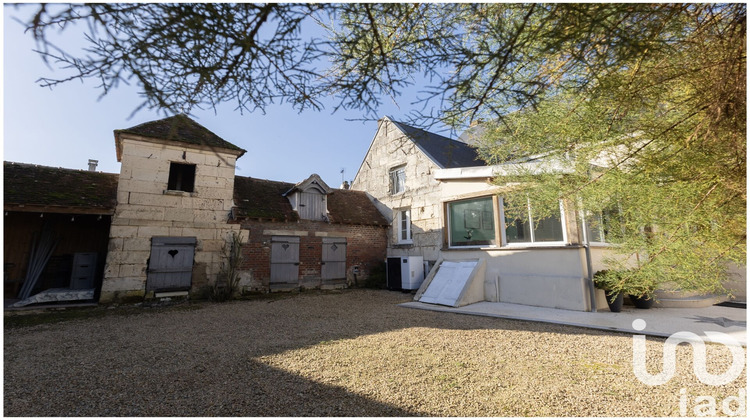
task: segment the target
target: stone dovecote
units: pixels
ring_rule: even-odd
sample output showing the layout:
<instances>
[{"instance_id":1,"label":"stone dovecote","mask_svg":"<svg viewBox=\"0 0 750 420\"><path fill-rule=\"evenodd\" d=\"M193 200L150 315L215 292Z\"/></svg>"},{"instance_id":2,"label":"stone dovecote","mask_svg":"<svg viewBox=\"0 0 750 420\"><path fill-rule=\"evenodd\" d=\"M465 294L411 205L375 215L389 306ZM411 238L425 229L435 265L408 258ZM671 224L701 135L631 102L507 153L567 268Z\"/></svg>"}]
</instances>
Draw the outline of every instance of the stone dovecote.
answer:
<instances>
[{"instance_id":1,"label":"stone dovecote","mask_svg":"<svg viewBox=\"0 0 750 420\"><path fill-rule=\"evenodd\" d=\"M240 230L238 225L227 224L233 205L235 161L246 151L225 141L185 116L180 115L115 131L117 157L121 164L117 193L117 206L110 231L110 242L100 301L142 298L148 289L149 266L154 238L195 238L195 250L192 277L184 291L201 287L217 275L221 264L221 250L231 231Z\"/></svg>"}]
</instances>

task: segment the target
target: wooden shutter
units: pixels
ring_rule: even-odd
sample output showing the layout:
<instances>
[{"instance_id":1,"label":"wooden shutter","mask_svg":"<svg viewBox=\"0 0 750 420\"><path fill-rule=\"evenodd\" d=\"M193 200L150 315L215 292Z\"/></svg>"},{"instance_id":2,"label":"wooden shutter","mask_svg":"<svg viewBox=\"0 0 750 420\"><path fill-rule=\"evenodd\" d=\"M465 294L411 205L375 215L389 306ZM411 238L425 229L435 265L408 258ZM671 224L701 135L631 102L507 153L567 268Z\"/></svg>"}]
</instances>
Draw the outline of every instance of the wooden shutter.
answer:
<instances>
[{"instance_id":1,"label":"wooden shutter","mask_svg":"<svg viewBox=\"0 0 750 420\"><path fill-rule=\"evenodd\" d=\"M273 236L271 243L271 274L270 283L298 283L299 275L299 249L300 237Z\"/></svg>"},{"instance_id":2,"label":"wooden shutter","mask_svg":"<svg viewBox=\"0 0 750 420\"><path fill-rule=\"evenodd\" d=\"M147 291L168 291L189 290L191 286L191 280L196 241L196 237L153 237L147 277Z\"/></svg>"},{"instance_id":3,"label":"wooden shutter","mask_svg":"<svg viewBox=\"0 0 750 420\"><path fill-rule=\"evenodd\" d=\"M322 263L321 276L323 280L346 279L346 249L347 243L345 238L330 238L324 237L322 240Z\"/></svg>"}]
</instances>

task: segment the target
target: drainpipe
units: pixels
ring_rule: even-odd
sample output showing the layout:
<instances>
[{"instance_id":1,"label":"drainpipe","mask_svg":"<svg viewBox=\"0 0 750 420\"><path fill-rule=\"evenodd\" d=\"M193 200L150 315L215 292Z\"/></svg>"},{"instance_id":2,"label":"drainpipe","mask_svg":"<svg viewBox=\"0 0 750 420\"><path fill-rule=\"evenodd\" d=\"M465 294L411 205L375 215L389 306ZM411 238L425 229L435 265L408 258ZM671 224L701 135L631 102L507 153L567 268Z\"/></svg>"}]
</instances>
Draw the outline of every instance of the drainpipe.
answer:
<instances>
[{"instance_id":1,"label":"drainpipe","mask_svg":"<svg viewBox=\"0 0 750 420\"><path fill-rule=\"evenodd\" d=\"M587 267L587 276L589 291L591 307L591 312L597 312L595 297L595 287L593 279L593 274L592 261L590 247L590 238L588 234L586 221L585 214L581 212L582 222L582 232L585 238L585 245L584 243L586 261Z\"/></svg>"},{"instance_id":2,"label":"drainpipe","mask_svg":"<svg viewBox=\"0 0 750 420\"><path fill-rule=\"evenodd\" d=\"M590 296L591 306L591 312L597 312L595 297L595 286L593 280L591 255L590 250L590 243L587 238L586 244L584 245L585 249L585 253L587 266L587 273Z\"/></svg>"}]
</instances>

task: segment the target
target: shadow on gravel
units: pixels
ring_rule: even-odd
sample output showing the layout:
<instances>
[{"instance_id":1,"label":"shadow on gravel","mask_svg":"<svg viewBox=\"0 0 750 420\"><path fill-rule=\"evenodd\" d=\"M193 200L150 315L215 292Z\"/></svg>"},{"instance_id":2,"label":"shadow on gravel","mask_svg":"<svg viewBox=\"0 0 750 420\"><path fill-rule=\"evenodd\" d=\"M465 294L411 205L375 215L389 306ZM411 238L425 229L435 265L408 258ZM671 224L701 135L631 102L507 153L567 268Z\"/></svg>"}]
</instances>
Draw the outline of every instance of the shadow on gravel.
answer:
<instances>
[{"instance_id":1,"label":"shadow on gravel","mask_svg":"<svg viewBox=\"0 0 750 420\"><path fill-rule=\"evenodd\" d=\"M123 316L109 315L88 318L83 316L70 321L4 329L4 416L11 416L413 416L426 414L373 400L340 387L317 382L262 363L257 358L334 341L408 328L430 328L454 330L545 331L566 334L605 335L609 333L563 326L407 309L395 305L410 299L411 295L388 291L356 290L335 294L304 294L290 299L249 301L199 305L193 310L128 311ZM393 389L394 395L409 392L402 389Z\"/></svg>"}]
</instances>

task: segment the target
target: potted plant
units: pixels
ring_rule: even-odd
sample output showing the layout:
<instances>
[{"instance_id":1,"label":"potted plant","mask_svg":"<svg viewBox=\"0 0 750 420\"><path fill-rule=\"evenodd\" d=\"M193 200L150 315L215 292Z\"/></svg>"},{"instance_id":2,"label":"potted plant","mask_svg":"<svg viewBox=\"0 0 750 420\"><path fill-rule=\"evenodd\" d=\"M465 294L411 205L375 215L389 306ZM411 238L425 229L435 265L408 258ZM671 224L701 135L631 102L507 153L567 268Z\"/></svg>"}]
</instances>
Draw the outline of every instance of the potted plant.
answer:
<instances>
[{"instance_id":1,"label":"potted plant","mask_svg":"<svg viewBox=\"0 0 750 420\"><path fill-rule=\"evenodd\" d=\"M608 306L611 312L620 312L623 306L624 294L622 278L622 272L613 270L603 270L596 272L593 276L595 287L604 290Z\"/></svg>"},{"instance_id":2,"label":"potted plant","mask_svg":"<svg viewBox=\"0 0 750 420\"><path fill-rule=\"evenodd\" d=\"M628 294L631 301L637 309L647 309L651 308L655 300L655 292L657 285L652 274L642 271L629 270L623 274L624 288L624 292Z\"/></svg>"}]
</instances>

